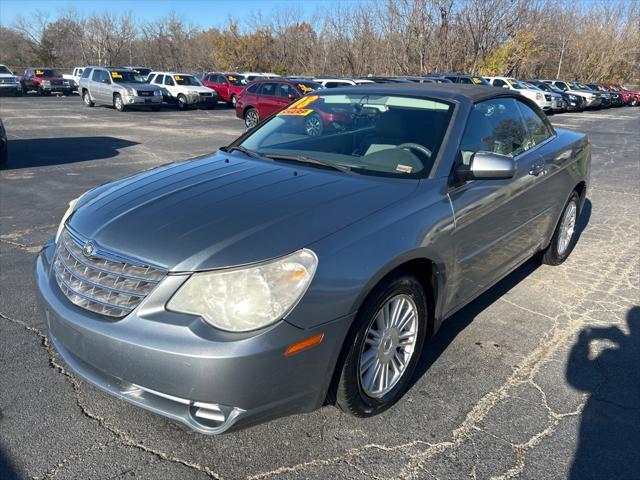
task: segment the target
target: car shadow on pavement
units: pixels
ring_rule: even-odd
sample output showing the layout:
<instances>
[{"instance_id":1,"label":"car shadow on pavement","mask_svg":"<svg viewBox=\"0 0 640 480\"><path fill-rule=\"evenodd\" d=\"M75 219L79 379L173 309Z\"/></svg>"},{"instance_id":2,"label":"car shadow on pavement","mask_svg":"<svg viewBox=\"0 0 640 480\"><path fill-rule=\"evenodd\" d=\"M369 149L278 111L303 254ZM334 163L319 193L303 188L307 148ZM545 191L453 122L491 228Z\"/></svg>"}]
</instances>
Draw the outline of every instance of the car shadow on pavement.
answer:
<instances>
[{"instance_id":1,"label":"car shadow on pavement","mask_svg":"<svg viewBox=\"0 0 640 480\"><path fill-rule=\"evenodd\" d=\"M17 480L24 477L19 473L13 464L10 458L0 444L0 479L7 480ZM0 414L0 422L1 420L1 412Z\"/></svg>"},{"instance_id":2,"label":"car shadow on pavement","mask_svg":"<svg viewBox=\"0 0 640 480\"><path fill-rule=\"evenodd\" d=\"M5 170L66 164L79 162L112 158L118 155L120 149L132 146L139 143L114 137L101 136L93 137L66 137L23 139L9 139L8 146L9 155L8 162L0 168Z\"/></svg>"},{"instance_id":3,"label":"car shadow on pavement","mask_svg":"<svg viewBox=\"0 0 640 480\"><path fill-rule=\"evenodd\" d=\"M436 334L428 339L426 343L410 384L410 389L414 386L459 334L481 313L537 269L540 265L540 259L536 255L504 278L486 292L453 315L445 320ZM592 210L592 205L589 199L586 199L576 226L576 243L589 223Z\"/></svg>"},{"instance_id":4,"label":"car shadow on pavement","mask_svg":"<svg viewBox=\"0 0 640 480\"><path fill-rule=\"evenodd\" d=\"M627 312L626 319L629 333L625 334L618 326L584 328L579 335L569 354L566 372L566 382L574 388L590 394L581 414L578 444L569 476L570 480L613 479L625 480L640 477L640 306L635 306Z\"/></svg>"}]
</instances>

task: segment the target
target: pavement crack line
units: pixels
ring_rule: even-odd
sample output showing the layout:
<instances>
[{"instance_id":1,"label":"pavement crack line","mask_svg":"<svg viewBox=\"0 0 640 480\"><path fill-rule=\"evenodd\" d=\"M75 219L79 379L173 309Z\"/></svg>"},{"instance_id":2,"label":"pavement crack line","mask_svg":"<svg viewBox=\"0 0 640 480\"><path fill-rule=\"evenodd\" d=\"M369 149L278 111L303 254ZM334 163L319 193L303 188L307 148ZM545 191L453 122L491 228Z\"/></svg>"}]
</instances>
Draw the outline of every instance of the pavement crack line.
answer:
<instances>
[{"instance_id":1,"label":"pavement crack line","mask_svg":"<svg viewBox=\"0 0 640 480\"><path fill-rule=\"evenodd\" d=\"M143 451L163 460L182 465L189 468L200 472L215 480L222 480L222 477L207 466L179 458L140 443L127 433L110 424L106 419L90 411L83 403L81 399L82 395L79 381L61 364L56 359L56 353L47 336L38 329L21 320L12 318L0 311L0 318L20 326L39 337L41 341L41 346L44 348L48 355L49 366L56 370L68 380L73 388L75 400L77 405L84 416L96 422L101 427L109 432L117 438L122 445L134 448Z\"/></svg>"}]
</instances>

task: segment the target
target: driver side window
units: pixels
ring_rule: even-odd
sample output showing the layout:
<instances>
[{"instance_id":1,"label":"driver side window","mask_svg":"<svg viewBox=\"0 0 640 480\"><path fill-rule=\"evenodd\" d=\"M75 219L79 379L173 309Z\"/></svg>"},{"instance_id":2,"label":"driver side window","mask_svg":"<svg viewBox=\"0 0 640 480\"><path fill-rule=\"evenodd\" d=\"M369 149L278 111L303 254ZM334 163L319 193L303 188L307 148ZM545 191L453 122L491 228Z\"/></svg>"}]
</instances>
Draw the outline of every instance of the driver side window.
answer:
<instances>
[{"instance_id":1,"label":"driver side window","mask_svg":"<svg viewBox=\"0 0 640 480\"><path fill-rule=\"evenodd\" d=\"M475 105L470 114L465 131L463 135L460 148L462 161L465 165L469 165L474 152L482 151L515 157L524 151L527 132L515 98L503 98L481 102Z\"/></svg>"}]
</instances>

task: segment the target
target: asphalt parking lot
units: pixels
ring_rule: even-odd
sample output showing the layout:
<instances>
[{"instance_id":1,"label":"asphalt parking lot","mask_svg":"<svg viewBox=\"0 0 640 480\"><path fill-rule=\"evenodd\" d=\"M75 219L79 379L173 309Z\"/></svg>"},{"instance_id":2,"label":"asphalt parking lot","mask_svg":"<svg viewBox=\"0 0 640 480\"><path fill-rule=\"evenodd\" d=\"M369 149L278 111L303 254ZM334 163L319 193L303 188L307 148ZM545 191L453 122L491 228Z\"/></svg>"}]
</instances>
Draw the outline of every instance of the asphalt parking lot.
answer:
<instances>
[{"instance_id":1,"label":"asphalt parking lot","mask_svg":"<svg viewBox=\"0 0 640 480\"><path fill-rule=\"evenodd\" d=\"M0 478L172 478L277 479L318 478L533 479L588 478L576 472L592 471L593 478L640 478L640 403L640 134L640 108L622 108L553 116L555 126L588 132L593 146L592 183L580 222L580 241L568 261L556 268L527 263L445 323L436 337L428 341L413 388L397 406L374 419L354 419L331 407L215 437L192 433L172 422L101 393L70 373L49 344L36 304L32 274L34 258L41 245L53 234L68 202L93 186L171 161L202 155L228 143L244 129L231 109L119 113L107 107L85 108L79 98L28 98L0 98L0 117L4 120L10 143L9 163L0 173Z\"/></svg>"}]
</instances>

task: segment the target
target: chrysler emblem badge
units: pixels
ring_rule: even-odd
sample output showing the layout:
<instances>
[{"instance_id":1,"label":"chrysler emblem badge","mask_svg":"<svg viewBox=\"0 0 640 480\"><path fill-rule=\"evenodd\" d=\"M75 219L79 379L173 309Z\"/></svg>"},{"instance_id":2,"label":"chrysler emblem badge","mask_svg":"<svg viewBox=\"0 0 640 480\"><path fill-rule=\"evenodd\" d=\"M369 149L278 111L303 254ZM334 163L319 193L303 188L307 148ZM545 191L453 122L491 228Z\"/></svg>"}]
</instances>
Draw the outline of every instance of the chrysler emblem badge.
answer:
<instances>
[{"instance_id":1,"label":"chrysler emblem badge","mask_svg":"<svg viewBox=\"0 0 640 480\"><path fill-rule=\"evenodd\" d=\"M83 249L83 254L88 257L92 256L94 252L95 248L93 243L89 241L89 242L86 243Z\"/></svg>"}]
</instances>

